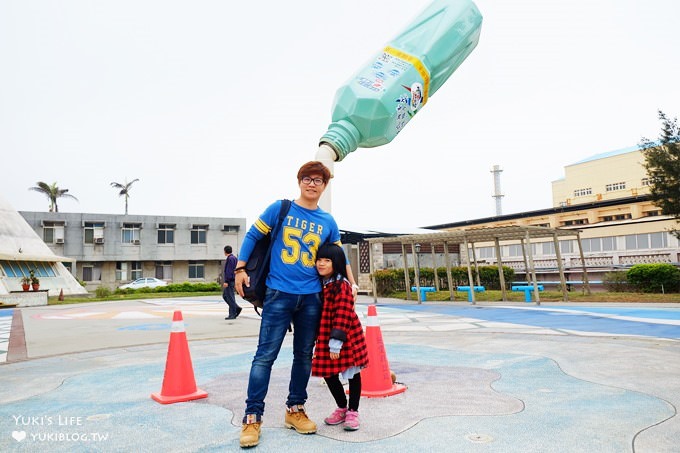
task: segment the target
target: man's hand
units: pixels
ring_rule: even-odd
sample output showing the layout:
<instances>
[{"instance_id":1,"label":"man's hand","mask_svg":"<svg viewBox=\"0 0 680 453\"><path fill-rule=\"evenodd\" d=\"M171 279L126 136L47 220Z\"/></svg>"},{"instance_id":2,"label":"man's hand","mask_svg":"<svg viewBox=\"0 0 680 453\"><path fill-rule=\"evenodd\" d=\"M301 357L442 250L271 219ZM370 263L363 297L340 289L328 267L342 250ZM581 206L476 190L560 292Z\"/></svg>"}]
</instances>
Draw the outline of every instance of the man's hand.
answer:
<instances>
[{"instance_id":1,"label":"man's hand","mask_svg":"<svg viewBox=\"0 0 680 453\"><path fill-rule=\"evenodd\" d=\"M338 359L340 354L338 353L330 352L330 357L332 360L336 360Z\"/></svg>"},{"instance_id":2,"label":"man's hand","mask_svg":"<svg viewBox=\"0 0 680 453\"><path fill-rule=\"evenodd\" d=\"M245 284L246 288L250 286L250 280L248 274L244 271L236 273L235 278L235 288L238 294L242 297L244 297L244 290L243 285Z\"/></svg>"},{"instance_id":3,"label":"man's hand","mask_svg":"<svg viewBox=\"0 0 680 453\"><path fill-rule=\"evenodd\" d=\"M224 282L222 286L224 287L222 288L227 288L229 286L227 282Z\"/></svg>"}]
</instances>

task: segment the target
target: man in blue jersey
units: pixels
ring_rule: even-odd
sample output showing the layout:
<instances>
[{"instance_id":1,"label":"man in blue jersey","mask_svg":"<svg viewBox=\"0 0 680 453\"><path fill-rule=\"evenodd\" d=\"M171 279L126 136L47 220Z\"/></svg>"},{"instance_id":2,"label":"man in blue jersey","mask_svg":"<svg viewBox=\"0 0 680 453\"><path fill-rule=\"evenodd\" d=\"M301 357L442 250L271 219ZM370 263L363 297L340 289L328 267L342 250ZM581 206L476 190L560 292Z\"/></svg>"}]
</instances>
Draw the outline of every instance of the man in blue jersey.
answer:
<instances>
[{"instance_id":1,"label":"man in blue jersey","mask_svg":"<svg viewBox=\"0 0 680 453\"><path fill-rule=\"evenodd\" d=\"M306 416L304 405L308 397L306 390L310 375L313 349L322 310L320 279L315 267L316 252L323 243L340 243L340 233L334 218L328 213L319 208L318 202L331 176L329 169L320 162L311 160L299 169L297 176L300 192L299 197L292 201L290 208L273 242L269 275L266 282L267 288L262 314L258 345L250 370L245 413L240 440L241 447L251 447L258 444L266 396L270 380L272 366L277 357L289 326L293 324L293 359L284 425L304 434L316 433L316 424ZM235 290L243 297L243 285L249 286L249 279L244 267L256 242L270 232L277 222L281 201L277 200L266 208L245 235L236 269ZM348 263L348 274L351 284L356 285Z\"/></svg>"}]
</instances>

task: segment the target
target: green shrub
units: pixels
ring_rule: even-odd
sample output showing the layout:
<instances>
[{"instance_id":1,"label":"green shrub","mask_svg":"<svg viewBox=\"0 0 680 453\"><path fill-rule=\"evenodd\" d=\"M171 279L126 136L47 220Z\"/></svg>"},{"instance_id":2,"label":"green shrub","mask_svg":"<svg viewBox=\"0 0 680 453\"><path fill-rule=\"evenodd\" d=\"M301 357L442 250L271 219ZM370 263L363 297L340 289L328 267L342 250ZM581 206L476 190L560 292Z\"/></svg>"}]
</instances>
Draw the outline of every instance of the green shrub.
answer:
<instances>
[{"instance_id":1,"label":"green shrub","mask_svg":"<svg viewBox=\"0 0 680 453\"><path fill-rule=\"evenodd\" d=\"M404 284L404 278L403 269L384 269L376 271L373 275L375 279L376 289L377 295L382 297L387 296L398 290L399 287L403 288Z\"/></svg>"},{"instance_id":2,"label":"green shrub","mask_svg":"<svg viewBox=\"0 0 680 453\"><path fill-rule=\"evenodd\" d=\"M95 291L96 297L101 298L107 297L111 295L111 291L108 287L102 286L98 286Z\"/></svg>"},{"instance_id":3,"label":"green shrub","mask_svg":"<svg viewBox=\"0 0 680 453\"><path fill-rule=\"evenodd\" d=\"M402 291L406 291L405 285L404 272L403 268L397 269L385 269L376 271L373 275L376 282L376 291L379 296L388 296L395 292ZM497 266L481 266L479 269L481 284L485 286L489 289L500 289L500 285ZM451 267L452 284L454 287L468 284L468 272L466 267ZM420 281L418 286L437 286L435 283L435 272L433 268L424 267L419 270ZM448 282L445 267L439 267L436 270L440 290L444 291L448 291ZM514 270L504 266L503 271L506 284L508 286L514 277ZM415 273L413 268L408 269L410 286L415 286ZM476 274L475 269L472 269L473 279L476 285Z\"/></svg>"},{"instance_id":4,"label":"green shrub","mask_svg":"<svg viewBox=\"0 0 680 453\"><path fill-rule=\"evenodd\" d=\"M630 284L634 285L636 289L642 292L658 293L665 292L680 292L680 269L670 264L662 263L656 264L641 264L635 265L628 270L627 275L627 279Z\"/></svg>"},{"instance_id":5,"label":"green shrub","mask_svg":"<svg viewBox=\"0 0 680 453\"><path fill-rule=\"evenodd\" d=\"M180 293L203 292L214 292L221 291L221 285L215 282L208 282L206 283L202 282L194 283L185 282L181 283L176 283L154 288L124 289L119 288L115 290L115 294L120 295L133 294L140 293L144 294L153 293Z\"/></svg>"},{"instance_id":6,"label":"green shrub","mask_svg":"<svg viewBox=\"0 0 680 453\"><path fill-rule=\"evenodd\" d=\"M613 292L625 292L632 291L633 285L629 284L627 280L627 272L623 271L616 271L605 273L603 277L603 285L608 291Z\"/></svg>"},{"instance_id":7,"label":"green shrub","mask_svg":"<svg viewBox=\"0 0 680 453\"><path fill-rule=\"evenodd\" d=\"M488 289L500 290L500 280L497 266L480 266L479 269L480 283ZM503 266L503 277L507 287L514 278L515 273L513 269L505 266Z\"/></svg>"}]
</instances>

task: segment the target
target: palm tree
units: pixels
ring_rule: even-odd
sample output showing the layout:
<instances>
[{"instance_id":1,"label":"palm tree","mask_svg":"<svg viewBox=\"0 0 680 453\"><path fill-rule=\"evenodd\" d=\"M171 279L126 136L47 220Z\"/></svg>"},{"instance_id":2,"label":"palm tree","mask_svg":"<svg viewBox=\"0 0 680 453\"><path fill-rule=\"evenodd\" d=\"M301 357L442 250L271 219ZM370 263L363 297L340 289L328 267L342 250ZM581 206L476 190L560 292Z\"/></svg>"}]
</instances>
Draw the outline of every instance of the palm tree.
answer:
<instances>
[{"instance_id":1,"label":"palm tree","mask_svg":"<svg viewBox=\"0 0 680 453\"><path fill-rule=\"evenodd\" d=\"M50 185L44 182L41 181L37 182L35 187L31 187L28 189L42 193L47 196L50 202L49 208L49 212L58 212L58 208L57 201L58 198L71 198L78 201L76 197L72 195L67 193L69 189L60 189L55 182Z\"/></svg>"},{"instance_id":2,"label":"palm tree","mask_svg":"<svg viewBox=\"0 0 680 453\"><path fill-rule=\"evenodd\" d=\"M119 193L120 196L125 196L125 215L129 214L128 213L128 204L129 192L133 183L139 181L139 179L134 179L133 181L129 182L126 181L124 184L113 182L112 181L111 186L117 189L121 189Z\"/></svg>"}]
</instances>

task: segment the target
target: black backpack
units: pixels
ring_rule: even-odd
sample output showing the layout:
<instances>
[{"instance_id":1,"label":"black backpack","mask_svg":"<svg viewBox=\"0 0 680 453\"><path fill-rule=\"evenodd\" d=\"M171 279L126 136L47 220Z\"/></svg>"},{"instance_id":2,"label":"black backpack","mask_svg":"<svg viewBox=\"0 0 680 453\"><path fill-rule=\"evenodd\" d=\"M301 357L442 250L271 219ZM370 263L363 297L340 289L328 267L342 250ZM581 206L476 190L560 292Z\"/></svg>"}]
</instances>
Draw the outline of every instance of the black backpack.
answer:
<instances>
[{"instance_id":1,"label":"black backpack","mask_svg":"<svg viewBox=\"0 0 680 453\"><path fill-rule=\"evenodd\" d=\"M243 286L244 294L243 298L254 305L256 312L263 307L263 303L266 291L266 281L269 271L271 256L271 250L274 242L272 239L280 230L282 223L290 208L291 201L287 199L282 199L277 222L272 229L269 234L260 239L255 245L245 266L245 270L250 278L250 286Z\"/></svg>"}]
</instances>

